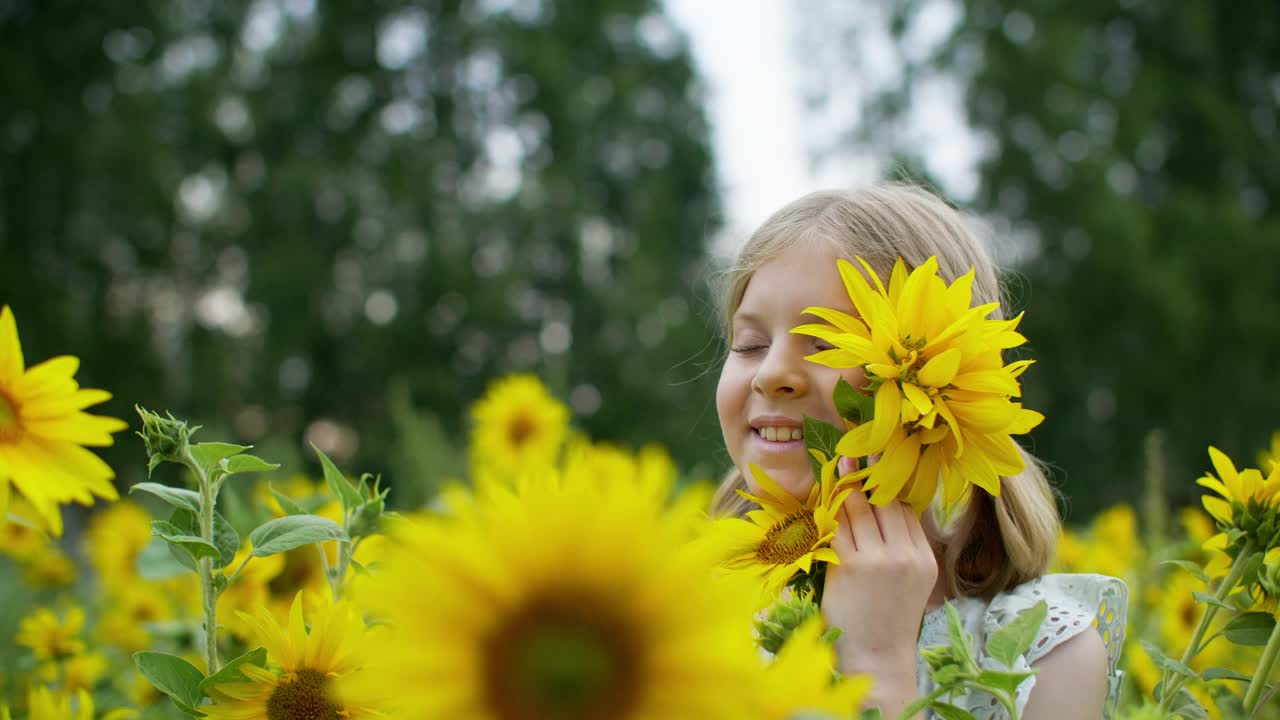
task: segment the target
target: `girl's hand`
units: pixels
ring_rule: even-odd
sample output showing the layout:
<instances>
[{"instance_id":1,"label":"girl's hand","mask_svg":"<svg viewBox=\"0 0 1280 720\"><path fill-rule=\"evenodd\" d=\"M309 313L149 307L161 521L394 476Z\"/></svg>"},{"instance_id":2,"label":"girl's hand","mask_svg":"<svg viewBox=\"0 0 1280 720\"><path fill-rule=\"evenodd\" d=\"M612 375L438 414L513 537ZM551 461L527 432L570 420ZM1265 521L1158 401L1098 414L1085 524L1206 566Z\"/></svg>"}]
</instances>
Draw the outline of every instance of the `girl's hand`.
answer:
<instances>
[{"instance_id":1,"label":"girl's hand","mask_svg":"<svg viewBox=\"0 0 1280 720\"><path fill-rule=\"evenodd\" d=\"M909 507L897 500L882 507L872 507L859 486L844 503L832 547L840 558L840 565L827 565L822 611L829 625L844 630L836 645L840 672L847 674L871 673L877 678L868 706L879 706L887 717L894 717L919 694L916 682L917 641L922 617L935 588L938 572L937 561L919 519ZM857 468L853 460L841 459L839 469L842 476Z\"/></svg>"}]
</instances>

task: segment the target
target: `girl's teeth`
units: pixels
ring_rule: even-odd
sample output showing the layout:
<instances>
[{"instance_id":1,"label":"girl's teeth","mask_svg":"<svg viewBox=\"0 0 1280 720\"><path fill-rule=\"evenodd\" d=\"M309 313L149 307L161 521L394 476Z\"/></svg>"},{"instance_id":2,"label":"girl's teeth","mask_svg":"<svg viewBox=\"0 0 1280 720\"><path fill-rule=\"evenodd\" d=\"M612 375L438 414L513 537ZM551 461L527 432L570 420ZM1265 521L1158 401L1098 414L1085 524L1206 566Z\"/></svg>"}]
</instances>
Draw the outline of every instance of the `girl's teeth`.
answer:
<instances>
[{"instance_id":1,"label":"girl's teeth","mask_svg":"<svg viewBox=\"0 0 1280 720\"><path fill-rule=\"evenodd\" d=\"M769 441L780 441L799 440L803 438L803 434L800 428L768 426L758 430L763 438Z\"/></svg>"}]
</instances>

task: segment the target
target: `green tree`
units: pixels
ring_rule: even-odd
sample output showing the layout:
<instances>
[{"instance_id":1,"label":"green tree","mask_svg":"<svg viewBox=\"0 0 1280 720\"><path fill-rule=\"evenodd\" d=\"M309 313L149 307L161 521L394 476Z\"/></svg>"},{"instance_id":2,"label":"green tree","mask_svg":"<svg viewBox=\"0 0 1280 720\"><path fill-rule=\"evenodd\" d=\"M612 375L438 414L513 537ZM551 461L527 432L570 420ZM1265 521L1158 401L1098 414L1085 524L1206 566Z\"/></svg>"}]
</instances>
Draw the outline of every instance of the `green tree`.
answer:
<instances>
[{"instance_id":1,"label":"green tree","mask_svg":"<svg viewBox=\"0 0 1280 720\"><path fill-rule=\"evenodd\" d=\"M1075 513L1138 495L1143 434L1156 427L1168 431L1171 485L1179 500L1191 501L1194 480L1208 465L1206 446L1213 443L1246 465L1255 465L1255 452L1280 424L1275 402L1280 393L1280 324L1274 320L1280 292L1275 276L1280 240L1280 82L1280 6L1269 2L1017 2L965 0L954 5L931 2L880 2L871 13L831 3L820 18L823 27L805 46L825 48L826 88L857 69L869 101L851 136L891 154L902 166L926 177L938 167L908 128L929 127L938 89L950 82L962 86L964 114L984 149L971 208L991 218L1015 252L1014 300L1028 313L1022 325L1038 364L1025 376L1028 405L1045 411L1049 419L1035 434L1035 452L1061 468ZM888 38L896 60L869 64L876 37ZM879 76L864 72L870 66L896 69ZM955 23L948 23L947 7L959 10ZM940 41L927 39L941 26Z\"/></svg>"},{"instance_id":2,"label":"green tree","mask_svg":"<svg viewBox=\"0 0 1280 720\"><path fill-rule=\"evenodd\" d=\"M0 106L0 301L13 305L31 359L70 352L83 358L82 382L115 392L107 411L126 418L134 401L199 419L224 419L239 439L284 438L297 448L307 427L328 428L340 450L360 448L351 465L378 471L394 446L388 386L399 378L416 408L436 414L459 447L464 443L464 410L491 378L511 370L536 370L579 409L579 421L598 438L666 441L686 464L707 456L701 440L712 436L709 379L692 363L708 342L700 304L704 245L718 214L705 119L685 42L653 0L592 2L322 2L299 0L68 3L19 0L0 4L0 64L6 95ZM107 458L127 475L140 468L137 444L126 438Z\"/></svg>"}]
</instances>

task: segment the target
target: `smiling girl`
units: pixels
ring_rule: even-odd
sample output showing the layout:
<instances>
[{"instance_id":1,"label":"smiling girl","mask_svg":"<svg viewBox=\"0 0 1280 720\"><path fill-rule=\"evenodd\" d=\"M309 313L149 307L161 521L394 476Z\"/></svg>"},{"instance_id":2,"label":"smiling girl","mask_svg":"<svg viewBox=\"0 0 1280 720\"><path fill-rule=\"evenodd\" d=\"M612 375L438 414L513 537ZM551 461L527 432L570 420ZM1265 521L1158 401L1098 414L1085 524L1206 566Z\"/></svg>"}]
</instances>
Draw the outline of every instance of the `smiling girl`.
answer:
<instances>
[{"instance_id":1,"label":"smiling girl","mask_svg":"<svg viewBox=\"0 0 1280 720\"><path fill-rule=\"evenodd\" d=\"M987 636L1042 599L1048 602L1049 616L1019 665L1039 672L1020 687L1017 700L1021 717L1030 720L1096 719L1109 713L1120 687L1116 663L1123 638L1126 589L1120 580L1097 575L1046 575L1060 527L1054 494L1040 465L1024 451L1026 471L1003 479L999 498L978 491L942 525L930 511L920 516L898 501L874 508L862 492L852 492L838 515L839 529L831 545L841 560L827 569L821 610L829 624L845 630L836 647L841 673L872 673L877 679L870 702L890 718L932 688L918 649L947 642L943 601L953 603L981 649ZM941 277L947 284L974 268L973 305L1000 301L998 275L990 256L956 211L928 192L911 186L884 185L853 192L816 192L778 210L749 239L727 277L724 299L728 347L716 395L721 430L734 467L717 492L713 510L719 515L742 515L753 507L734 491L760 492L747 468L758 465L789 493L804 501L814 480L801 429L805 415L841 426L831 395L841 376L856 388L865 385L862 369L836 370L804 359L831 346L818 338L789 332L796 326L816 321L803 309L819 305L857 316L837 270L837 259L863 258L885 282L899 257L909 270L936 256ZM992 696L976 692L951 701L982 719L1003 717L1005 711ZM846 459L841 472L854 469Z\"/></svg>"}]
</instances>

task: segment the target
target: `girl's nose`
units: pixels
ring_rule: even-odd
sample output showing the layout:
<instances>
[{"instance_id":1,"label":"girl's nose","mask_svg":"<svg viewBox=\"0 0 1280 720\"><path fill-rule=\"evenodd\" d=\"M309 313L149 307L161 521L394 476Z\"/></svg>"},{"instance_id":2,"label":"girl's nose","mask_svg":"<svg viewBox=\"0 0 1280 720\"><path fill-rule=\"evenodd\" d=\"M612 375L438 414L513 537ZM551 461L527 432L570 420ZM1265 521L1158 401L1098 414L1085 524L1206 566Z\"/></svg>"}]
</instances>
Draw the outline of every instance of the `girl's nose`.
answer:
<instances>
[{"instance_id":1,"label":"girl's nose","mask_svg":"<svg viewBox=\"0 0 1280 720\"><path fill-rule=\"evenodd\" d=\"M791 358L787 352L779 348L769 354L759 367L752 381L752 390L767 396L799 396L808 391L808 380L804 370L802 357Z\"/></svg>"}]
</instances>

